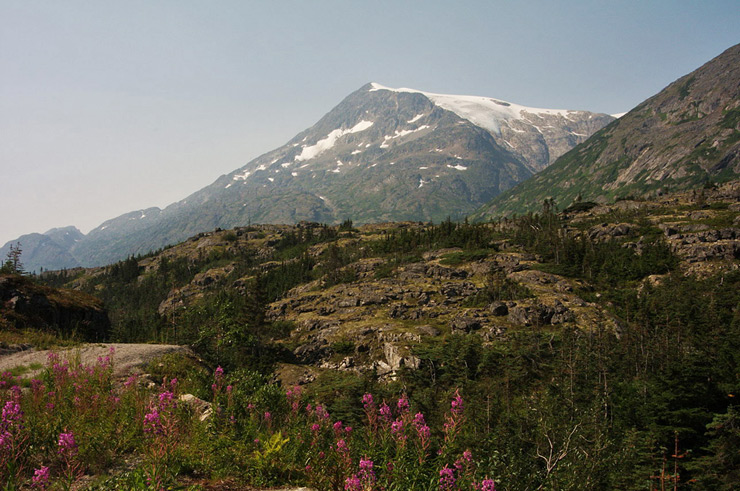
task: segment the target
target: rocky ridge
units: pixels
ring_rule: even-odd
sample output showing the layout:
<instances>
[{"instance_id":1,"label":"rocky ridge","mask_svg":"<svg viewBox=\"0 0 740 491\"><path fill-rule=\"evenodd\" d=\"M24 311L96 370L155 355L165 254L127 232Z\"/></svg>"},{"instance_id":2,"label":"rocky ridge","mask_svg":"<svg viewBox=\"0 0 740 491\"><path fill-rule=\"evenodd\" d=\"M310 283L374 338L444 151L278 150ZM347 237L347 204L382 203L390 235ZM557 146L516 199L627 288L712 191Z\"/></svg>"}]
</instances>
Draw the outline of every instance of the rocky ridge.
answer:
<instances>
[{"instance_id":1,"label":"rocky ridge","mask_svg":"<svg viewBox=\"0 0 740 491\"><path fill-rule=\"evenodd\" d=\"M598 298L600 294L588 282L544 271L539 258L512 244L507 234L508 220L485 225L501 232L486 250L471 254L459 248L433 249L400 262L373 252L379 241L402 230L412 234L426 226L415 222L367 225L341 231L335 239L307 247L306 253L314 262L314 269L324 269L329 247L358 251L360 257L331 274L346 279L332 283L327 275L297 285L266 307L266 319L289 327L288 332L273 339L293 360L281 362L279 375L286 384L310 383L326 371L343 371L392 379L401 369L415 369L421 362L414 347L442 340L453 334L478 337L485 343L503 342L518 329L559 329L602 330L620 335L621 323ZM650 201L620 201L606 205L590 204L562 212L569 234L583 234L595 242L614 241L639 253L645 244L658 238L666 242L680 259L679 271L704 277L740 267L740 185L732 183L712 189L669 195ZM166 320L199 306L212 295L225 291L245 292L257 271L244 267L242 256L249 259L263 275L300 259L277 259L287 237L318 225L305 223L298 226L259 226L201 233L176 246L138 261L140 281L179 260L192 266L194 273L188 283L173 288L159 300L158 314ZM105 269L90 269L71 283L82 289ZM489 293L504 284L509 288L506 298L493 299ZM662 275L646 277L642 283L657 284L664 280ZM208 266L207 257L228 257Z\"/></svg>"},{"instance_id":2,"label":"rocky ridge","mask_svg":"<svg viewBox=\"0 0 740 491\"><path fill-rule=\"evenodd\" d=\"M619 197L643 197L689 189L697 189L708 183L718 183L736 180L740 177L740 46L735 45L691 73L679 79L594 135L586 142L564 155L550 167L530 180L502 194L478 211L476 216L486 217L536 211L546 198L553 198L562 208L578 200L608 202Z\"/></svg>"}]
</instances>

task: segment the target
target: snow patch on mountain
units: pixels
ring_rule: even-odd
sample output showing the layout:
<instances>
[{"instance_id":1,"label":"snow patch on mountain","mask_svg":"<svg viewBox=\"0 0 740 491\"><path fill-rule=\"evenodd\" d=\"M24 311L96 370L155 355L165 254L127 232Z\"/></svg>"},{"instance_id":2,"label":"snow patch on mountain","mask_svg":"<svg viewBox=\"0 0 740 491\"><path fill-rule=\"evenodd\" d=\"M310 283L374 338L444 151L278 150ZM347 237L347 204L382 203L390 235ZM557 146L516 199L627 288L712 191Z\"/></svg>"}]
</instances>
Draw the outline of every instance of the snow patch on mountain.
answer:
<instances>
[{"instance_id":1,"label":"snow patch on mountain","mask_svg":"<svg viewBox=\"0 0 740 491\"><path fill-rule=\"evenodd\" d=\"M552 109L533 108L486 97L474 96L438 94L407 88L390 88L372 82L370 91L386 90L396 92L418 93L425 96L438 106L450 111L480 127L500 135L500 122L511 120L526 120L527 115L546 116L559 116L567 119L569 114L576 111Z\"/></svg>"},{"instance_id":2,"label":"snow patch on mountain","mask_svg":"<svg viewBox=\"0 0 740 491\"><path fill-rule=\"evenodd\" d=\"M246 171L246 170L241 174L237 174L233 176L233 180L238 181L238 180L242 180L242 181L247 179L251 173L250 171Z\"/></svg>"},{"instance_id":3,"label":"snow patch on mountain","mask_svg":"<svg viewBox=\"0 0 740 491\"><path fill-rule=\"evenodd\" d=\"M336 129L332 131L324 138L316 142L316 144L308 146L303 146L300 154L293 158L297 161L302 161L309 160L318 156L333 147L338 139L345 135L360 132L370 128L374 123L370 121L362 120L350 129Z\"/></svg>"}]
</instances>

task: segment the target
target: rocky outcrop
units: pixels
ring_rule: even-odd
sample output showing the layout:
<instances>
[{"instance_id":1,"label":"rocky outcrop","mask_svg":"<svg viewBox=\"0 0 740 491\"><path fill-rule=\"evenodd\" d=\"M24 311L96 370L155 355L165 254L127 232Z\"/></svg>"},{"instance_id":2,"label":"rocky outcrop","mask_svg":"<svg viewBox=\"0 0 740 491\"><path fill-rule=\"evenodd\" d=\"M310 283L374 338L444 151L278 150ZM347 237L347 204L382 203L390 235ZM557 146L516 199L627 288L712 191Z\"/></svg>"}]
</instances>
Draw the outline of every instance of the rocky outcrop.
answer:
<instances>
[{"instance_id":1,"label":"rocky outcrop","mask_svg":"<svg viewBox=\"0 0 740 491\"><path fill-rule=\"evenodd\" d=\"M110 330L110 320L100 301L80 292L55 289L38 285L28 278L17 275L0 275L0 318L3 323L10 323L8 327L31 328L49 330L66 335L76 335L87 341L105 341Z\"/></svg>"}]
</instances>

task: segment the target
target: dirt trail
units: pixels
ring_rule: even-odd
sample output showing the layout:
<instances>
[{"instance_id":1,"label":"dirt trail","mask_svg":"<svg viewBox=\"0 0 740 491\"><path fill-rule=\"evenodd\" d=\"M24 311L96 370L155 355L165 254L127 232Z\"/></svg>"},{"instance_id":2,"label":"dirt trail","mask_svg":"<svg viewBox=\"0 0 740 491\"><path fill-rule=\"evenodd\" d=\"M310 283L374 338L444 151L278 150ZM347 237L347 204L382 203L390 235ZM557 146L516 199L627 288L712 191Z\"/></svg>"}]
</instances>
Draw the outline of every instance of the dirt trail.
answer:
<instances>
[{"instance_id":1,"label":"dirt trail","mask_svg":"<svg viewBox=\"0 0 740 491\"><path fill-rule=\"evenodd\" d=\"M84 364L96 364L99 357L104 357L110 353L110 348L114 348L113 360L115 377L125 377L133 373L141 373L144 366L152 360L160 356L170 353L192 354L191 350L185 346L156 344L95 343L97 344L85 344L74 348L54 350L61 358L78 359ZM39 365L46 366L50 350L41 350L29 349L8 354L0 355L0 373L22 365L28 368ZM21 376L25 378L36 376L42 369L28 371Z\"/></svg>"}]
</instances>

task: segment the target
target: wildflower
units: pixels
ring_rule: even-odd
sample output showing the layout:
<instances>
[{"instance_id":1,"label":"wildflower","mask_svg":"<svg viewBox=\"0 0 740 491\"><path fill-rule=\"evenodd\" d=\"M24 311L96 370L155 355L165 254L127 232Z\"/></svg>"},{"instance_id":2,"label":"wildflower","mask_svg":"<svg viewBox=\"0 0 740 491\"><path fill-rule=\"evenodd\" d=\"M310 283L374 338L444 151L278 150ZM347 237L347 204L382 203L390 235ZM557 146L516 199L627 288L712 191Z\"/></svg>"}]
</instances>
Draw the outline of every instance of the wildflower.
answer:
<instances>
[{"instance_id":1,"label":"wildflower","mask_svg":"<svg viewBox=\"0 0 740 491\"><path fill-rule=\"evenodd\" d=\"M266 411L264 414L264 420L268 422L270 422L272 418L272 417L271 413Z\"/></svg>"},{"instance_id":2,"label":"wildflower","mask_svg":"<svg viewBox=\"0 0 740 491\"><path fill-rule=\"evenodd\" d=\"M158 408L152 407L150 412L144 416L144 432L149 433L157 434L161 434L165 431L159 413Z\"/></svg>"},{"instance_id":3,"label":"wildflower","mask_svg":"<svg viewBox=\"0 0 740 491\"><path fill-rule=\"evenodd\" d=\"M217 380L221 379L224 375L224 371L222 367L220 366L218 366L215 371L215 377Z\"/></svg>"},{"instance_id":4,"label":"wildflower","mask_svg":"<svg viewBox=\"0 0 740 491\"><path fill-rule=\"evenodd\" d=\"M398 410L402 413L406 412L410 409L410 405L408 399L405 394L400 397L397 402L397 406Z\"/></svg>"},{"instance_id":5,"label":"wildflower","mask_svg":"<svg viewBox=\"0 0 740 491\"><path fill-rule=\"evenodd\" d=\"M374 470L374 465L373 461L369 459L361 458L359 463L360 471L358 476L360 477L364 489L372 489L375 482L376 478Z\"/></svg>"},{"instance_id":6,"label":"wildflower","mask_svg":"<svg viewBox=\"0 0 740 491\"><path fill-rule=\"evenodd\" d=\"M330 418L330 415L322 405L317 405L315 409L315 413L318 418L326 420Z\"/></svg>"},{"instance_id":7,"label":"wildflower","mask_svg":"<svg viewBox=\"0 0 740 491\"><path fill-rule=\"evenodd\" d=\"M454 476L454 470L449 468L446 466L440 470L439 487L440 490L452 490L456 489L456 480Z\"/></svg>"},{"instance_id":8,"label":"wildflower","mask_svg":"<svg viewBox=\"0 0 740 491\"><path fill-rule=\"evenodd\" d=\"M472 452L468 449L466 449L463 453L462 457L464 458L462 459L468 462L472 462Z\"/></svg>"},{"instance_id":9,"label":"wildflower","mask_svg":"<svg viewBox=\"0 0 740 491\"><path fill-rule=\"evenodd\" d=\"M173 402L175 398L175 396L173 392L167 391L165 391L159 394L159 401L160 407L166 407L170 406Z\"/></svg>"},{"instance_id":10,"label":"wildflower","mask_svg":"<svg viewBox=\"0 0 740 491\"><path fill-rule=\"evenodd\" d=\"M454 414L459 414L463 412L463 400L461 396L460 395L458 390L456 390L455 393L455 398L452 400L451 405L451 412Z\"/></svg>"},{"instance_id":11,"label":"wildflower","mask_svg":"<svg viewBox=\"0 0 740 491\"><path fill-rule=\"evenodd\" d=\"M362 491L362 484L358 476L355 474L345 480L345 485L344 489L347 491Z\"/></svg>"},{"instance_id":12,"label":"wildflower","mask_svg":"<svg viewBox=\"0 0 740 491\"><path fill-rule=\"evenodd\" d=\"M67 433L60 433L58 440L59 453L68 456L73 456L77 454L77 445L75 441L74 435L71 431Z\"/></svg>"},{"instance_id":13,"label":"wildflower","mask_svg":"<svg viewBox=\"0 0 740 491\"><path fill-rule=\"evenodd\" d=\"M339 439L336 444L336 445L337 452L344 453L348 452L349 450L345 440L343 439Z\"/></svg>"},{"instance_id":14,"label":"wildflower","mask_svg":"<svg viewBox=\"0 0 740 491\"><path fill-rule=\"evenodd\" d=\"M318 432L320 429L320 425L318 423L314 423L311 427L312 432Z\"/></svg>"},{"instance_id":15,"label":"wildflower","mask_svg":"<svg viewBox=\"0 0 740 491\"><path fill-rule=\"evenodd\" d=\"M373 472L373 470L374 464L372 460L360 458L360 467L361 471L369 472Z\"/></svg>"},{"instance_id":16,"label":"wildflower","mask_svg":"<svg viewBox=\"0 0 740 491\"><path fill-rule=\"evenodd\" d=\"M391 428L392 433L396 434L404 432L403 431L403 421L401 420L397 420L392 423Z\"/></svg>"},{"instance_id":17,"label":"wildflower","mask_svg":"<svg viewBox=\"0 0 740 491\"><path fill-rule=\"evenodd\" d=\"M431 435L431 431L428 425L422 425L416 427L418 435L422 441L422 442L426 442L430 437Z\"/></svg>"},{"instance_id":18,"label":"wildflower","mask_svg":"<svg viewBox=\"0 0 740 491\"><path fill-rule=\"evenodd\" d=\"M49 467L47 466L43 466L38 469L35 469L33 479L32 477L33 487L36 488L45 489L48 485L50 476Z\"/></svg>"},{"instance_id":19,"label":"wildflower","mask_svg":"<svg viewBox=\"0 0 740 491\"><path fill-rule=\"evenodd\" d=\"M7 401L2 411L0 422L3 428L7 427L13 422L20 421L23 417L23 413L20 404L15 401L11 400Z\"/></svg>"},{"instance_id":20,"label":"wildflower","mask_svg":"<svg viewBox=\"0 0 740 491\"><path fill-rule=\"evenodd\" d=\"M368 393L367 393L363 395L362 400L363 406L364 404L365 409L368 409L373 406L374 402L372 394Z\"/></svg>"},{"instance_id":21,"label":"wildflower","mask_svg":"<svg viewBox=\"0 0 740 491\"><path fill-rule=\"evenodd\" d=\"M343 426L341 421L338 421L333 424L333 428L336 434L338 435L342 432Z\"/></svg>"},{"instance_id":22,"label":"wildflower","mask_svg":"<svg viewBox=\"0 0 740 491\"><path fill-rule=\"evenodd\" d=\"M390 421L392 416L391 415L391 411L389 406L385 403L385 402L381 404L379 411L380 415L387 421Z\"/></svg>"},{"instance_id":23,"label":"wildflower","mask_svg":"<svg viewBox=\"0 0 740 491\"><path fill-rule=\"evenodd\" d=\"M495 484L494 480L490 479L484 479L481 483L477 484L474 483L474 488L479 491L495 491Z\"/></svg>"}]
</instances>

